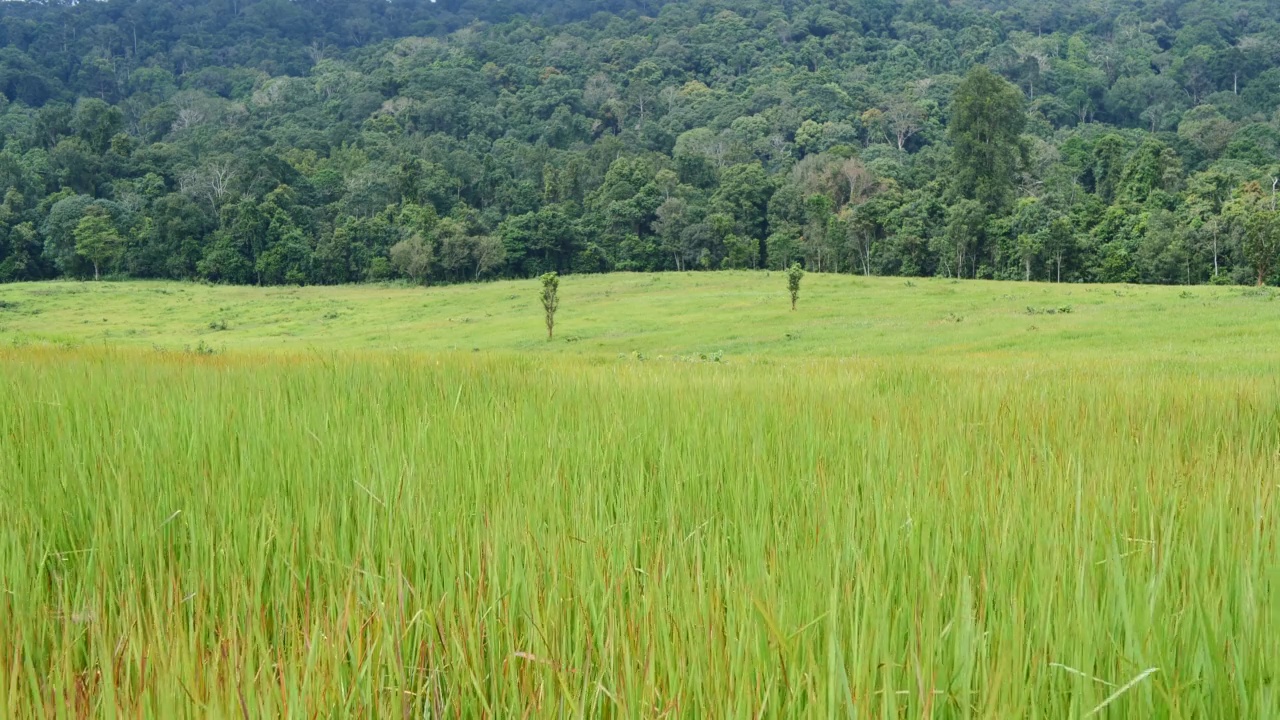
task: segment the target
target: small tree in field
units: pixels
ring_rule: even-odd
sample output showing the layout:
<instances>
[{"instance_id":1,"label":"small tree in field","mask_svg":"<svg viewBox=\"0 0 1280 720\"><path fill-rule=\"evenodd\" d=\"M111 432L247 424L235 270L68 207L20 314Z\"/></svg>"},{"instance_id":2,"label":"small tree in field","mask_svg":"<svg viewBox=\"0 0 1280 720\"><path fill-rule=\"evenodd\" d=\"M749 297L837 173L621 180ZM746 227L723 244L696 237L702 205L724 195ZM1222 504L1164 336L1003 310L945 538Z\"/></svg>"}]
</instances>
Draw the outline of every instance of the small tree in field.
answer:
<instances>
[{"instance_id":1,"label":"small tree in field","mask_svg":"<svg viewBox=\"0 0 1280 720\"><path fill-rule=\"evenodd\" d=\"M542 287L540 297L545 313L545 319L548 335L548 340L552 340L554 327L554 317L559 305L558 292L559 279L557 272L547 272L540 277Z\"/></svg>"},{"instance_id":2,"label":"small tree in field","mask_svg":"<svg viewBox=\"0 0 1280 720\"><path fill-rule=\"evenodd\" d=\"M787 272L788 284L790 294L792 311L795 311L797 302L799 296L801 280L805 273L803 269L798 263L794 263Z\"/></svg>"}]
</instances>

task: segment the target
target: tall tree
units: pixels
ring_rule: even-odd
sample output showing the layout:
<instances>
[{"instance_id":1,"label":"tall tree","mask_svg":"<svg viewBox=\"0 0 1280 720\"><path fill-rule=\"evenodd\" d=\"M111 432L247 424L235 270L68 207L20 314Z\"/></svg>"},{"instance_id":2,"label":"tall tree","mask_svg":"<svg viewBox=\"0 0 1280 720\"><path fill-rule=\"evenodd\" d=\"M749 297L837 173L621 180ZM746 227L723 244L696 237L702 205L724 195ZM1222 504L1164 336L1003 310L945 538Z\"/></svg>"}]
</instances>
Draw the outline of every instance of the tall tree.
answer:
<instances>
[{"instance_id":1,"label":"tall tree","mask_svg":"<svg viewBox=\"0 0 1280 720\"><path fill-rule=\"evenodd\" d=\"M101 274L101 267L112 261L118 256L122 246L122 239L106 210L100 206L92 205L87 208L83 217L77 224L74 232L76 252L92 264L94 271L94 279L99 281Z\"/></svg>"},{"instance_id":2,"label":"tall tree","mask_svg":"<svg viewBox=\"0 0 1280 720\"><path fill-rule=\"evenodd\" d=\"M1251 183L1245 187L1241 197L1232 203L1231 212L1244 229L1241 250L1246 260L1252 266L1257 286L1265 285L1280 258L1280 207L1277 202L1277 197L1280 192L1280 178L1273 178L1270 194L1262 190L1258 183Z\"/></svg>"},{"instance_id":3,"label":"tall tree","mask_svg":"<svg viewBox=\"0 0 1280 720\"><path fill-rule=\"evenodd\" d=\"M978 201L991 211L1004 210L1011 202L1019 169L1025 163L1027 151L1021 137L1026 121L1023 96L1017 88L979 64L966 77L955 92L948 135L953 147L953 190L964 198Z\"/></svg>"}]
</instances>

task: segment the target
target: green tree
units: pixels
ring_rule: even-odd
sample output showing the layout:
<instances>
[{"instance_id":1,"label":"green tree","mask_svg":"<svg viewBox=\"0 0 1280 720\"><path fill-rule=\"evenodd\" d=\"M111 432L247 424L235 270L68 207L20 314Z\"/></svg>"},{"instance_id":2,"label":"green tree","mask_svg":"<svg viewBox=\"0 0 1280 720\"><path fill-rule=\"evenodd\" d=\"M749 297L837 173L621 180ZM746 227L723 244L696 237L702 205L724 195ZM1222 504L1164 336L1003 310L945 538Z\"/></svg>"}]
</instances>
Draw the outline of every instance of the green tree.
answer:
<instances>
[{"instance_id":1,"label":"green tree","mask_svg":"<svg viewBox=\"0 0 1280 720\"><path fill-rule=\"evenodd\" d=\"M100 280L100 268L115 260L119 255L122 249L123 240L106 210L96 205L92 205L87 208L83 217L77 224L74 232L76 252L92 264L94 271L94 280Z\"/></svg>"},{"instance_id":2,"label":"green tree","mask_svg":"<svg viewBox=\"0 0 1280 720\"><path fill-rule=\"evenodd\" d=\"M1272 273L1280 252L1280 213L1270 208L1254 214L1246 225L1246 231L1242 249L1246 260L1253 266L1258 286L1264 286Z\"/></svg>"},{"instance_id":3,"label":"green tree","mask_svg":"<svg viewBox=\"0 0 1280 720\"><path fill-rule=\"evenodd\" d=\"M120 130L123 125L124 117L120 109L109 104L98 98L83 98L76 104L71 124L72 128L83 141L97 154L105 153L110 146L111 140Z\"/></svg>"},{"instance_id":4,"label":"green tree","mask_svg":"<svg viewBox=\"0 0 1280 720\"><path fill-rule=\"evenodd\" d=\"M1093 164L1088 170L1093 186L1094 192L1106 202L1111 203L1114 199L1125 167L1124 161L1127 151L1124 139L1113 133L1101 137L1094 146L1091 159Z\"/></svg>"},{"instance_id":5,"label":"green tree","mask_svg":"<svg viewBox=\"0 0 1280 720\"><path fill-rule=\"evenodd\" d=\"M1230 203L1228 210L1234 221L1243 227L1243 235L1240 249L1244 258L1252 267L1257 287L1265 285L1280 258L1280 210L1277 205L1277 190L1280 186L1280 179L1273 179L1269 197L1256 182L1250 183L1244 187L1239 198Z\"/></svg>"},{"instance_id":6,"label":"green tree","mask_svg":"<svg viewBox=\"0 0 1280 720\"><path fill-rule=\"evenodd\" d=\"M9 233L9 254L0 265L0 282L15 280L26 280L39 279L42 270L39 260L39 245L35 228L32 222L23 222L12 228Z\"/></svg>"},{"instance_id":7,"label":"green tree","mask_svg":"<svg viewBox=\"0 0 1280 720\"><path fill-rule=\"evenodd\" d=\"M1076 247L1075 237L1069 219L1065 217L1059 216L1052 219L1046 232L1044 243L1044 249L1053 264L1055 282L1062 282L1062 277L1064 262L1070 258Z\"/></svg>"},{"instance_id":8,"label":"green tree","mask_svg":"<svg viewBox=\"0 0 1280 720\"><path fill-rule=\"evenodd\" d=\"M257 258L256 269L264 283L275 285L283 284L302 285L311 277L312 250L301 230L293 225L285 225L279 229L278 238Z\"/></svg>"},{"instance_id":9,"label":"green tree","mask_svg":"<svg viewBox=\"0 0 1280 720\"><path fill-rule=\"evenodd\" d=\"M669 197L656 210L656 218L652 225L653 232L660 238L663 250L671 255L676 271L683 271L690 258L689 248L685 244L685 230L690 226L689 207L684 199L677 197Z\"/></svg>"},{"instance_id":10,"label":"green tree","mask_svg":"<svg viewBox=\"0 0 1280 720\"><path fill-rule=\"evenodd\" d=\"M1200 152L1205 159L1212 160L1217 159L1225 150L1236 128L1235 124L1221 114L1217 107L1210 106L1200 106L1185 112L1178 126L1178 136L1190 143Z\"/></svg>"},{"instance_id":11,"label":"green tree","mask_svg":"<svg viewBox=\"0 0 1280 720\"><path fill-rule=\"evenodd\" d=\"M722 171L720 184L712 198L712 205L717 211L729 213L734 219L736 233L754 242L753 256L747 265L760 268L765 264L767 249L764 242L767 235L767 220L768 202L774 191L771 180L759 163L730 166Z\"/></svg>"},{"instance_id":12,"label":"green tree","mask_svg":"<svg viewBox=\"0 0 1280 720\"><path fill-rule=\"evenodd\" d=\"M807 197L804 202L805 224L801 245L808 263L818 272L823 272L824 266L830 268L831 259L835 254L830 231L830 222L833 218L834 204L830 197L824 194L816 193Z\"/></svg>"},{"instance_id":13,"label":"green tree","mask_svg":"<svg viewBox=\"0 0 1280 720\"><path fill-rule=\"evenodd\" d=\"M1024 281L1031 281L1033 264L1047 248L1047 231L1051 213L1045 202L1037 198L1020 198L1015 204L1011 229L1015 236L1018 255L1022 262Z\"/></svg>"},{"instance_id":14,"label":"green tree","mask_svg":"<svg viewBox=\"0 0 1280 720\"><path fill-rule=\"evenodd\" d=\"M1117 193L1117 199L1123 202L1144 203L1157 191L1172 192L1181 181L1182 174L1180 161L1172 149L1156 139L1148 139L1134 152L1125 167L1121 176Z\"/></svg>"},{"instance_id":15,"label":"green tree","mask_svg":"<svg viewBox=\"0 0 1280 720\"><path fill-rule=\"evenodd\" d=\"M555 315L559 306L558 288L559 284L559 275L555 272L547 272L540 277L541 288L540 295L540 300L544 310L544 315L549 341L553 338Z\"/></svg>"},{"instance_id":16,"label":"green tree","mask_svg":"<svg viewBox=\"0 0 1280 720\"><path fill-rule=\"evenodd\" d=\"M952 143L954 189L961 197L979 202L991 211L1002 211L1011 201L1017 173L1026 159L1026 149L1022 141L1021 134L1026 124L1023 96L1018 89L980 64L970 72L955 92L948 136Z\"/></svg>"},{"instance_id":17,"label":"green tree","mask_svg":"<svg viewBox=\"0 0 1280 720\"><path fill-rule=\"evenodd\" d=\"M945 233L941 239L945 250L951 257L939 259L939 267L949 275L954 271L954 277L965 277L966 263L971 260L971 255L981 242L986 224L987 214L984 206L979 201L966 199L957 202L948 209Z\"/></svg>"},{"instance_id":18,"label":"green tree","mask_svg":"<svg viewBox=\"0 0 1280 720\"><path fill-rule=\"evenodd\" d=\"M212 282L244 284L252 283L254 279L253 264L246 255L243 242L229 231L222 230L215 233L213 240L205 250L201 260L196 264L199 277Z\"/></svg>"},{"instance_id":19,"label":"green tree","mask_svg":"<svg viewBox=\"0 0 1280 720\"><path fill-rule=\"evenodd\" d=\"M560 271L568 269L573 253L581 248L578 239L580 234L570 208L562 204L549 204L535 212L509 217L499 225L497 232L505 247L507 260L512 272L519 276L528 277L549 271Z\"/></svg>"},{"instance_id":20,"label":"green tree","mask_svg":"<svg viewBox=\"0 0 1280 720\"><path fill-rule=\"evenodd\" d=\"M801 281L804 275L804 270L798 263L794 263L787 271L788 287L790 296L792 312L796 309L798 299L801 285Z\"/></svg>"},{"instance_id":21,"label":"green tree","mask_svg":"<svg viewBox=\"0 0 1280 720\"><path fill-rule=\"evenodd\" d=\"M1271 177L1280 148L1279 4L1249 0L1233 10L1219 0L1110 0L1098 15L1083 1L981 0L975 3L799 0L781 6L747 2L624 0L606 3L476 0L321 3L251 0L175 4L156 14L153 1L0 3L0 192L0 280L93 276L92 263L76 250L75 230L89 205L105 208L126 243L98 273L235 282L333 283L399 277L446 283L498 275L762 266L783 271L799 258L813 271L1144 281L1255 280L1255 264L1244 254L1245 225L1221 208L1242 183ZM1016 203L1033 196L1053 220L1027 222ZM1204 172L1226 178L1205 194Z\"/></svg>"},{"instance_id":22,"label":"green tree","mask_svg":"<svg viewBox=\"0 0 1280 720\"><path fill-rule=\"evenodd\" d=\"M1149 72L1145 74L1120 77L1108 92L1106 103L1112 117L1118 121L1146 126L1151 133L1162 128L1166 120L1185 107L1186 94L1175 80L1169 76Z\"/></svg>"},{"instance_id":23,"label":"green tree","mask_svg":"<svg viewBox=\"0 0 1280 720\"><path fill-rule=\"evenodd\" d=\"M409 278L421 284L426 284L433 269L435 260L433 248L429 239L420 234L415 233L397 243L391 247L389 253L391 265L401 276Z\"/></svg>"}]
</instances>

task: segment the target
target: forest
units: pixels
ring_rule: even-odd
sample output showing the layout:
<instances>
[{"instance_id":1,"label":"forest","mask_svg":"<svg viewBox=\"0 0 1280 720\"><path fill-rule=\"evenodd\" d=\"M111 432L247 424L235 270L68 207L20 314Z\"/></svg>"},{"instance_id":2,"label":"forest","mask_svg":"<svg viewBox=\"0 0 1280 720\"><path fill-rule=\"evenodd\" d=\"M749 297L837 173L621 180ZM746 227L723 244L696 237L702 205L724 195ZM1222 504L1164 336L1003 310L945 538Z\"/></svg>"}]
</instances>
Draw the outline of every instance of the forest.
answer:
<instances>
[{"instance_id":1,"label":"forest","mask_svg":"<svg viewBox=\"0 0 1280 720\"><path fill-rule=\"evenodd\" d=\"M0 283L53 278L166 278L237 284L331 284L391 280L432 284L565 273L803 267L818 272L1075 282L1268 284L1280 281L1280 4L1256 0L781 0L549 0L54 0L0 3Z\"/></svg>"}]
</instances>

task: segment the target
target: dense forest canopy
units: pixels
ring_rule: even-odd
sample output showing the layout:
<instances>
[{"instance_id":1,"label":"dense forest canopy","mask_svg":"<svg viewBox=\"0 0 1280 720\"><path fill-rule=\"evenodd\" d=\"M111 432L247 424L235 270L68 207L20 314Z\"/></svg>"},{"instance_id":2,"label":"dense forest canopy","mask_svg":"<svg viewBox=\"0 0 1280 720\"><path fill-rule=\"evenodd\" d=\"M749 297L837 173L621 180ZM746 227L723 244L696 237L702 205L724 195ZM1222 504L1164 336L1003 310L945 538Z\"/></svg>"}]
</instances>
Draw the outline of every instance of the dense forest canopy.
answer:
<instances>
[{"instance_id":1,"label":"dense forest canopy","mask_svg":"<svg viewBox=\"0 0 1280 720\"><path fill-rule=\"evenodd\" d=\"M69 277L189 278L232 283L335 283L400 278L433 283L558 272L786 267L797 261L816 271L1062 281L1259 283L1280 280L1280 65L1280 5L1266 1L1184 0L680 0L103 0L0 3L0 281Z\"/></svg>"}]
</instances>

